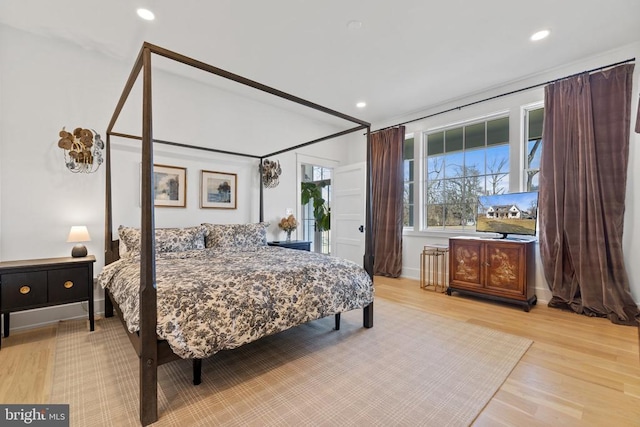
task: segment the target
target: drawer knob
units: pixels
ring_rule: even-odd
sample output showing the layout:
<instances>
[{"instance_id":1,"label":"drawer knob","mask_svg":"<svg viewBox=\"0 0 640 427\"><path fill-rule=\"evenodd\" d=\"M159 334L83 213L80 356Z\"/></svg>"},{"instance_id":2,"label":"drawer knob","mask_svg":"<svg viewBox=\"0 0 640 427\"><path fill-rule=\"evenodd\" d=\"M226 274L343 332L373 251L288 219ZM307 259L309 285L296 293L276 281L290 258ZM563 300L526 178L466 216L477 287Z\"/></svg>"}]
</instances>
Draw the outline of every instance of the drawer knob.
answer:
<instances>
[{"instance_id":1,"label":"drawer knob","mask_svg":"<svg viewBox=\"0 0 640 427\"><path fill-rule=\"evenodd\" d=\"M69 289L73 287L74 285L75 284L71 281L66 281L63 286L65 287L63 288Z\"/></svg>"},{"instance_id":2,"label":"drawer knob","mask_svg":"<svg viewBox=\"0 0 640 427\"><path fill-rule=\"evenodd\" d=\"M28 294L31 290L31 288L29 286L25 285L26 286L22 286L19 290L20 293L24 295Z\"/></svg>"}]
</instances>

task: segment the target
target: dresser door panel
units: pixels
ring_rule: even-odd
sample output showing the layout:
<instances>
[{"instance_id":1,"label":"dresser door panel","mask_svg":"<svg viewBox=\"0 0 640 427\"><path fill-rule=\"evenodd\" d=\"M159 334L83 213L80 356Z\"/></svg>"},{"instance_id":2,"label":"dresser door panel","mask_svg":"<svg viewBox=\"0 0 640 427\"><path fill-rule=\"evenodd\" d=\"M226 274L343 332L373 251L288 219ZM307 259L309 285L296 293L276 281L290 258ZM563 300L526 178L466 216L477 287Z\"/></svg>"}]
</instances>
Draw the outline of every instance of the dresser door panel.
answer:
<instances>
[{"instance_id":1,"label":"dresser door panel","mask_svg":"<svg viewBox=\"0 0 640 427\"><path fill-rule=\"evenodd\" d=\"M486 288L495 292L510 295L524 297L523 282L524 284L524 245L516 244L507 244L495 243L487 245L486 272Z\"/></svg>"},{"instance_id":2,"label":"dresser door panel","mask_svg":"<svg viewBox=\"0 0 640 427\"><path fill-rule=\"evenodd\" d=\"M82 267L78 268L72 268L53 270L48 272L49 303L56 303L71 302L86 299L88 292L87 286L88 276L88 272L87 268Z\"/></svg>"},{"instance_id":3,"label":"dresser door panel","mask_svg":"<svg viewBox=\"0 0 640 427\"><path fill-rule=\"evenodd\" d=\"M17 310L28 307L36 306L47 303L47 294L46 290L47 284L47 272L39 272L15 273L2 274L1 278L2 306L0 309L4 310L8 309Z\"/></svg>"},{"instance_id":4,"label":"dresser door panel","mask_svg":"<svg viewBox=\"0 0 640 427\"><path fill-rule=\"evenodd\" d=\"M450 272L452 283L472 288L483 288L483 281L481 276L483 270L481 265L483 257L483 243L471 240L467 241L461 241L453 242L451 253L451 272Z\"/></svg>"}]
</instances>

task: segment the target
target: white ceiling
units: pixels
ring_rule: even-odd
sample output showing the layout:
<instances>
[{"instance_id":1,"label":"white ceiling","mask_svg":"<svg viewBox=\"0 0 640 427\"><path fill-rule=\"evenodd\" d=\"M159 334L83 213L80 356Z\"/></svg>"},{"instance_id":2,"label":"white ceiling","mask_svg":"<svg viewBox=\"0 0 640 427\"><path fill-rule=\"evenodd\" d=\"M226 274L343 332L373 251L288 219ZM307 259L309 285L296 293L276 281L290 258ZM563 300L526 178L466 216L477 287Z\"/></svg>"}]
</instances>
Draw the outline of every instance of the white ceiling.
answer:
<instances>
[{"instance_id":1,"label":"white ceiling","mask_svg":"<svg viewBox=\"0 0 640 427\"><path fill-rule=\"evenodd\" d=\"M523 78L640 40L640 0L503 0L465 1L393 0L38 0L1 0L0 5L0 22L15 28L66 41L132 64L143 42L147 41L320 104L374 123L398 117ZM134 11L141 6L151 8L157 18L152 22L141 21ZM551 37L536 43L529 41L531 33L544 28L551 30ZM347 25L352 19L363 23L359 30L351 30ZM355 103L362 100L369 104L365 109L356 109Z\"/></svg>"}]
</instances>

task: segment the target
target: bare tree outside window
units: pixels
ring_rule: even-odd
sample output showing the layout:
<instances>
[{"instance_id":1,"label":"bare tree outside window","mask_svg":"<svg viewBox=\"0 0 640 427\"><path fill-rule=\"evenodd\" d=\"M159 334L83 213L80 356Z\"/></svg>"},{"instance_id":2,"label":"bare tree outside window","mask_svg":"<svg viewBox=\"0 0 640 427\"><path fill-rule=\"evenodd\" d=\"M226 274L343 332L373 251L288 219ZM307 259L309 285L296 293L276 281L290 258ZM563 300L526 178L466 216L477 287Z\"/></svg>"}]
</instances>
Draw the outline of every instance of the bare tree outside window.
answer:
<instances>
[{"instance_id":1,"label":"bare tree outside window","mask_svg":"<svg viewBox=\"0 0 640 427\"><path fill-rule=\"evenodd\" d=\"M475 221L478 195L499 194L509 191L509 128L508 117L501 117L432 133L425 134L426 169L424 222L427 228L436 229L475 229Z\"/></svg>"}]
</instances>

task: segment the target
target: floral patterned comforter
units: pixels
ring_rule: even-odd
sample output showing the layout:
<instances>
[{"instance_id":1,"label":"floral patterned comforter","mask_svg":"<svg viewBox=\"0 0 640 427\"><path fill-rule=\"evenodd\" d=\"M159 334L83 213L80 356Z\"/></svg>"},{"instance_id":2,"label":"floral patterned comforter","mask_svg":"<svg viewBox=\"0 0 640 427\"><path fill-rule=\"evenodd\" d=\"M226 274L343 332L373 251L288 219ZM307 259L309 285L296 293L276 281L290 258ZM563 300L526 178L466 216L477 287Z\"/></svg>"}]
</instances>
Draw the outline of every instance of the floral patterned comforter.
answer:
<instances>
[{"instance_id":1,"label":"floral patterned comforter","mask_svg":"<svg viewBox=\"0 0 640 427\"><path fill-rule=\"evenodd\" d=\"M174 352L182 358L206 358L223 349L230 349L303 323L330 315L363 307L373 301L373 286L370 278L363 268L350 261L305 251L266 246L253 251L222 251L218 249L208 249L156 254L157 316L157 335L168 342ZM98 278L100 285L109 290L122 311L129 331L134 332L139 329L139 256L122 259L105 267Z\"/></svg>"}]
</instances>

